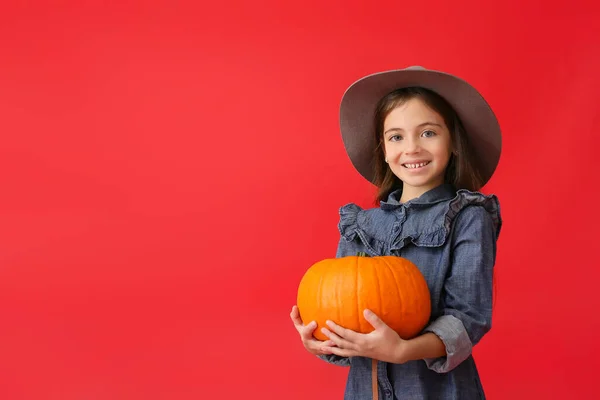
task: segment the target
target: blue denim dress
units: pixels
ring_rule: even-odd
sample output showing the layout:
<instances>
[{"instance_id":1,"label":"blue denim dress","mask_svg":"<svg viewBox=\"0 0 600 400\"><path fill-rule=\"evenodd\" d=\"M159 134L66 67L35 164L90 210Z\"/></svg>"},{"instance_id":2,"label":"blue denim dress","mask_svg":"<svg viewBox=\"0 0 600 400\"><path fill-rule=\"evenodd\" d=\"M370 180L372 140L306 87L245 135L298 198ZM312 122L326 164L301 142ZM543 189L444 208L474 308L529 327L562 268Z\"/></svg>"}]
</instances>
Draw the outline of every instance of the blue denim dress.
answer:
<instances>
[{"instance_id":1,"label":"blue denim dress","mask_svg":"<svg viewBox=\"0 0 600 400\"><path fill-rule=\"evenodd\" d=\"M341 207L339 229L341 234L336 257L355 255L361 251L371 256L392 255L407 258L417 265L427 281L431 295L432 313L430 321L423 331L435 333L445 344L447 356L398 364L377 362L377 374L379 399L419 400L484 399L485 395L471 350L491 328L492 316L493 273L496 255L496 244L502 223L497 196L462 190L456 191L451 185L443 184L406 203L399 203L401 190L393 192L378 208L364 209L352 203ZM318 356L331 364L350 366L344 400L363 400L372 398L371 359L360 357L345 358L335 355Z\"/></svg>"}]
</instances>

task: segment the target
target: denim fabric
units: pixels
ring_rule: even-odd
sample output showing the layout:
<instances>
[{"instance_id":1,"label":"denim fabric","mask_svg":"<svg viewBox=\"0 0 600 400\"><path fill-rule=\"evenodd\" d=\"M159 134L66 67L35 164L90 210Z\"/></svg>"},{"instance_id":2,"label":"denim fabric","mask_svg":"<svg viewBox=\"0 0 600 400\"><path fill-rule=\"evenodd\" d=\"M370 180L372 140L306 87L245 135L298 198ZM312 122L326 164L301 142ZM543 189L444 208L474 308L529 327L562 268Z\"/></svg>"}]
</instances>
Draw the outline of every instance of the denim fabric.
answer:
<instances>
[{"instance_id":1,"label":"denim fabric","mask_svg":"<svg viewBox=\"0 0 600 400\"><path fill-rule=\"evenodd\" d=\"M430 321L423 331L435 333L445 344L447 357L414 361L403 364L378 362L378 383L380 399L420 400L429 399L436 400L453 399L468 400L486 398L484 393L472 353L472 349L492 327L492 283L496 252L496 243L502 224L497 196L462 190L455 191L451 185L444 184L404 204L399 203L401 190L394 192L376 208L364 209L352 203L341 207L339 229L341 234L336 257L355 255L361 250L371 256L392 255L407 258L417 265L425 277L431 293L432 313ZM319 357L332 364L350 367L344 400L363 400L372 398L371 373L371 360L363 357L344 358L333 355Z\"/></svg>"}]
</instances>

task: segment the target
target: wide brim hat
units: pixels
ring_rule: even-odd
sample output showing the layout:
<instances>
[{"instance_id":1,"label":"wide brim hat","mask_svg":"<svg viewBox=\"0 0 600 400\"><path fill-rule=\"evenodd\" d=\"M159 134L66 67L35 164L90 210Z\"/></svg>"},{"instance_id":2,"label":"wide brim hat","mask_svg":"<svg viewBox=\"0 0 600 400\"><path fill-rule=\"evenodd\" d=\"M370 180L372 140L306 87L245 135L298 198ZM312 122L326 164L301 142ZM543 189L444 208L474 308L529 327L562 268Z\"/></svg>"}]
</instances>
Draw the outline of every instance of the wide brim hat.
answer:
<instances>
[{"instance_id":1,"label":"wide brim hat","mask_svg":"<svg viewBox=\"0 0 600 400\"><path fill-rule=\"evenodd\" d=\"M453 108L458 115L466 132L471 147L474 152L473 157L477 169L482 179L482 186L486 184L492 176L499 162L501 151L501 130L497 119L492 109L480 93L471 85L464 80L445 72L429 70L419 66L415 66L404 69L379 72L363 77L352 84L343 95L340 108L340 126L342 138L346 151L353 165L362 176L373 184L375 176L374 154L378 144L375 135L375 115L377 104L384 96L397 89L407 87L422 87L433 91L444 98Z\"/></svg>"}]
</instances>

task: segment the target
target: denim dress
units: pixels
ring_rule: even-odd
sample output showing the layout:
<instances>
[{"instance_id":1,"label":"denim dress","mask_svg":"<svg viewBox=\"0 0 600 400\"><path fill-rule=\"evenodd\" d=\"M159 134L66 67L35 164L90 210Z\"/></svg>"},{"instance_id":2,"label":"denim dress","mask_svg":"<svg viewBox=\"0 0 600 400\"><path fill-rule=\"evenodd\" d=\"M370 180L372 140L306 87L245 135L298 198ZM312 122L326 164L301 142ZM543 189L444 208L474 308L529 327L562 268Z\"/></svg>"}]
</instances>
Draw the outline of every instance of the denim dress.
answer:
<instances>
[{"instance_id":1,"label":"denim dress","mask_svg":"<svg viewBox=\"0 0 600 400\"><path fill-rule=\"evenodd\" d=\"M422 333L431 332L438 336L445 345L447 355L439 358L412 361L402 364L377 361L377 383L379 399L419 400L484 399L485 395L471 350L491 328L492 316L493 273L496 255L496 244L502 223L497 196L462 190L455 190L451 185L443 184L404 204L399 202L401 190L393 192L377 208L363 209L352 203L341 207L339 229L341 234L336 257L352 256L364 251L370 256L393 255L409 259L419 268L426 280L431 294L431 318ZM321 355L321 359L333 364L350 367L344 400L364 400L372 398L371 359L362 357L347 358L334 355Z\"/></svg>"}]
</instances>

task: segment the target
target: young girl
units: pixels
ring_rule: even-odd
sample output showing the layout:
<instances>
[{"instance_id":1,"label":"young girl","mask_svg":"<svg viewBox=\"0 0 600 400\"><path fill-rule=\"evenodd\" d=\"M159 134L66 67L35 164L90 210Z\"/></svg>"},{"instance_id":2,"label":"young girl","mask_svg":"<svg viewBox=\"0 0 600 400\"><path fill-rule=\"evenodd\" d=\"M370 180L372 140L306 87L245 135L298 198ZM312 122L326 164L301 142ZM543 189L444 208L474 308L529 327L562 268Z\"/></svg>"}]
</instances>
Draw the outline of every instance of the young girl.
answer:
<instances>
[{"instance_id":1,"label":"young girl","mask_svg":"<svg viewBox=\"0 0 600 400\"><path fill-rule=\"evenodd\" d=\"M471 350L491 328L493 279L497 240L502 223L497 197L477 192L492 176L500 157L501 135L498 123L488 104L474 88L462 80L446 73L413 67L374 74L355 82L345 93L341 105L341 131L346 150L354 166L368 180L377 186L379 207L365 210L352 203L340 208L340 235L336 258L364 252L371 256L394 255L409 259L419 267L429 286L432 303L431 321L416 338L403 339L368 309L363 313L374 329L370 334L359 334L329 321L322 331L330 340L322 342L311 336L317 326L314 321L304 325L295 305L291 317L307 350L330 363L350 367L345 393L345 400L386 399L455 399L468 400L486 398Z\"/></svg>"}]
</instances>

